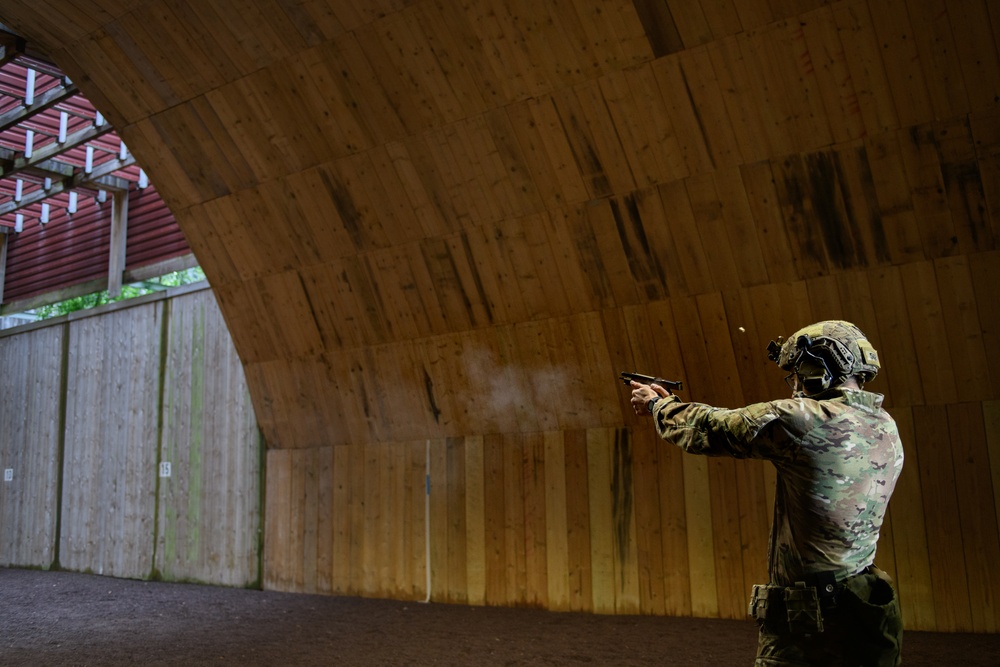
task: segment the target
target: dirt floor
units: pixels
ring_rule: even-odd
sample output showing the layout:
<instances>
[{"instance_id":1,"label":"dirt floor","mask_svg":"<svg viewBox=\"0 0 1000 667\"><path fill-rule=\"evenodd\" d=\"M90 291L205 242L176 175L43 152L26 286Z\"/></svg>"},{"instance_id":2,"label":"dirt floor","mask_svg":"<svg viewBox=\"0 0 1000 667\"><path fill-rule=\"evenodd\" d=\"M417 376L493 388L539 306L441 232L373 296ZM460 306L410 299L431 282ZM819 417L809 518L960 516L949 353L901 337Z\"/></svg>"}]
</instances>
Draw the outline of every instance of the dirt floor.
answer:
<instances>
[{"instance_id":1,"label":"dirt floor","mask_svg":"<svg viewBox=\"0 0 1000 667\"><path fill-rule=\"evenodd\" d=\"M62 572L0 569L0 665L7 667L165 665L265 666L320 665L371 666L436 665L514 667L564 665L624 666L653 665L729 666L753 664L755 628L751 622L573 614L521 609L489 608L278 593L191 585L144 582ZM1000 663L1000 635L954 635L907 633L904 665L993 666Z\"/></svg>"}]
</instances>

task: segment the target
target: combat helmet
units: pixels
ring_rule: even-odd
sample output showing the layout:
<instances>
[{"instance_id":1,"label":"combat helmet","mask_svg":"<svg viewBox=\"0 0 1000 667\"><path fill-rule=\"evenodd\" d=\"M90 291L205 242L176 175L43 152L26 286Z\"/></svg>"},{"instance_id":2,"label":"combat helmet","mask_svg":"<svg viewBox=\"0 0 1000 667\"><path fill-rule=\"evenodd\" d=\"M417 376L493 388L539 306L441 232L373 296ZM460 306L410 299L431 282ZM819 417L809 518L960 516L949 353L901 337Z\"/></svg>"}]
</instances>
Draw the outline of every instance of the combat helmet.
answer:
<instances>
[{"instance_id":1,"label":"combat helmet","mask_svg":"<svg viewBox=\"0 0 1000 667\"><path fill-rule=\"evenodd\" d=\"M769 359L777 363L779 367L799 377L808 393L815 393L836 386L848 377L857 376L862 383L871 381L878 373L880 365L877 353L861 330L850 322L839 320L828 320L809 325L797 331L785 341L780 337L767 347Z\"/></svg>"}]
</instances>

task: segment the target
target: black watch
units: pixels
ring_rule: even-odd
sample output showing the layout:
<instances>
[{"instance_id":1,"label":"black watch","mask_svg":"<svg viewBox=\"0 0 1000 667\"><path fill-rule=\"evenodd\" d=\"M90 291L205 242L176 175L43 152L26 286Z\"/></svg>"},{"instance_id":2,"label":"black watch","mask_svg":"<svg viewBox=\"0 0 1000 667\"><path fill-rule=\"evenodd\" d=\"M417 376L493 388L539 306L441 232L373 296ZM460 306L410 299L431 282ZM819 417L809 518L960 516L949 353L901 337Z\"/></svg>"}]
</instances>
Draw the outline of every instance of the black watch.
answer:
<instances>
[{"instance_id":1,"label":"black watch","mask_svg":"<svg viewBox=\"0 0 1000 667\"><path fill-rule=\"evenodd\" d=\"M656 403L659 399L659 397L651 398L646 404L648 412L652 415L654 411L654 407Z\"/></svg>"}]
</instances>

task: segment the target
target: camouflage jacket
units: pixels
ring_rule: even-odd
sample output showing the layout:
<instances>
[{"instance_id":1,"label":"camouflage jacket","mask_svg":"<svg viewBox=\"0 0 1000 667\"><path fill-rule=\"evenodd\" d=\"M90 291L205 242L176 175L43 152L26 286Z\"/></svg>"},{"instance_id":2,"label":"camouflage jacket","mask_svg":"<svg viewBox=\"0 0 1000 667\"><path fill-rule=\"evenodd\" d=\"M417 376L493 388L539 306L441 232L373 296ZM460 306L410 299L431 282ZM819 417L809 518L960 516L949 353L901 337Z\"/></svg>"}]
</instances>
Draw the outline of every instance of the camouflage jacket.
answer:
<instances>
[{"instance_id":1,"label":"camouflage jacket","mask_svg":"<svg viewBox=\"0 0 1000 667\"><path fill-rule=\"evenodd\" d=\"M805 575L833 570L840 579L873 564L879 533L887 506L903 464L903 452L896 425L881 405L883 396L861 390L837 388L810 397L792 398L751 405L741 409L723 409L697 403L684 403L673 396L655 403L654 416L658 436L689 453L770 460L778 471L769 553L769 573L772 585L790 585Z\"/></svg>"}]
</instances>

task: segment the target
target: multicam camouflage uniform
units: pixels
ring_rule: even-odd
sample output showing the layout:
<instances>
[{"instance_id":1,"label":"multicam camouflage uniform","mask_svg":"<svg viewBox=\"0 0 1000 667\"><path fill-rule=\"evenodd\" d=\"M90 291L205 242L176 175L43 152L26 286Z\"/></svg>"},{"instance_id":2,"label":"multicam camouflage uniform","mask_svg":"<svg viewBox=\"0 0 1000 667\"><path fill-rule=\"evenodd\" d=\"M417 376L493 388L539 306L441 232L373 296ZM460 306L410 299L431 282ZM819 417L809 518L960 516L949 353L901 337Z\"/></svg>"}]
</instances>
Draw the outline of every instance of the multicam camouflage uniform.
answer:
<instances>
[{"instance_id":1,"label":"multicam camouflage uniform","mask_svg":"<svg viewBox=\"0 0 1000 667\"><path fill-rule=\"evenodd\" d=\"M724 409L696 403L682 403L675 395L657 401L652 408L658 435L689 453L770 460L778 470L769 558L770 587L789 587L822 574L837 586L839 610L824 608L826 630L805 637L792 633L781 614L772 614L761 627L757 665L898 664L901 627L896 599L886 577L872 566L886 508L903 464L903 452L894 420L881 407L882 395L842 386L811 395L751 405L740 409ZM859 658L845 658L841 650L857 650ZM860 623L881 625L877 628L855 627Z\"/></svg>"}]
</instances>

